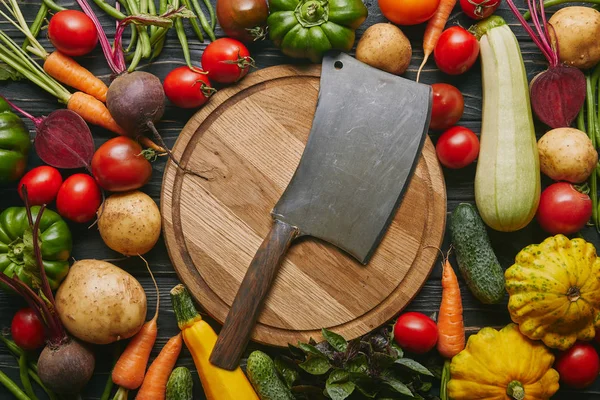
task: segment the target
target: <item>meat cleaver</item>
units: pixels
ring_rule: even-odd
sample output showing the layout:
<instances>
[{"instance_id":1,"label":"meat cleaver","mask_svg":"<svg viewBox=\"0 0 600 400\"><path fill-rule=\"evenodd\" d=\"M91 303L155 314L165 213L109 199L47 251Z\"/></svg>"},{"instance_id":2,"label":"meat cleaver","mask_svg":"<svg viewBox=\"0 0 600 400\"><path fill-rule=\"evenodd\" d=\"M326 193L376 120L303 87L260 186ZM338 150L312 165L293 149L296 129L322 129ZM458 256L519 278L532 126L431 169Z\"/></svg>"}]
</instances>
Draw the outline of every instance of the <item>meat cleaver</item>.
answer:
<instances>
[{"instance_id":1,"label":"meat cleaver","mask_svg":"<svg viewBox=\"0 0 600 400\"><path fill-rule=\"evenodd\" d=\"M323 60L319 96L310 134L298 167L290 183L272 211L273 225L257 252L247 271L228 314L210 358L212 364L232 371L238 364L279 266L293 240L302 236L311 236L328 242L347 252L363 264L367 264L379 244L395 214L418 161L430 122L432 95L431 87L393 75L371 67L346 54L334 52L326 54Z\"/></svg>"}]
</instances>

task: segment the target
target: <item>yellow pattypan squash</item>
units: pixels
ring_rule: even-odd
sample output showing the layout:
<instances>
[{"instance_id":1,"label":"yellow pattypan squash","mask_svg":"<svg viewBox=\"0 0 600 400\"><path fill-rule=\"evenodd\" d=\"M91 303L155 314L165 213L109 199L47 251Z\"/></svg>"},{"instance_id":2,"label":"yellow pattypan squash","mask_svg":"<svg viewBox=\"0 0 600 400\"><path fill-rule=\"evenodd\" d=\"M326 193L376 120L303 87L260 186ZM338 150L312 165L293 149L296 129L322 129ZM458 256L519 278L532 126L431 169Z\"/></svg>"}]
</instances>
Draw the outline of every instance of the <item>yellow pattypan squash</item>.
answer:
<instances>
[{"instance_id":1,"label":"yellow pattypan squash","mask_svg":"<svg viewBox=\"0 0 600 400\"><path fill-rule=\"evenodd\" d=\"M549 347L565 350L569 348L578 340L592 340L595 335L595 327L600 327L600 260L597 256L595 247L582 239L569 239L561 234L547 239L538 245L531 245L523 249L516 257L515 264L505 271L506 288L510 296L508 306L512 320L519 324L520 331L530 339L541 340Z\"/></svg>"},{"instance_id":2,"label":"yellow pattypan squash","mask_svg":"<svg viewBox=\"0 0 600 400\"><path fill-rule=\"evenodd\" d=\"M551 367L554 361L554 355L541 343L535 342L522 335L516 324L510 324L500 331L490 328L484 328L469 338L466 348L453 358L450 367L450 379L447 388L450 399L455 400L541 400L549 399L559 388L559 373Z\"/></svg>"}]
</instances>

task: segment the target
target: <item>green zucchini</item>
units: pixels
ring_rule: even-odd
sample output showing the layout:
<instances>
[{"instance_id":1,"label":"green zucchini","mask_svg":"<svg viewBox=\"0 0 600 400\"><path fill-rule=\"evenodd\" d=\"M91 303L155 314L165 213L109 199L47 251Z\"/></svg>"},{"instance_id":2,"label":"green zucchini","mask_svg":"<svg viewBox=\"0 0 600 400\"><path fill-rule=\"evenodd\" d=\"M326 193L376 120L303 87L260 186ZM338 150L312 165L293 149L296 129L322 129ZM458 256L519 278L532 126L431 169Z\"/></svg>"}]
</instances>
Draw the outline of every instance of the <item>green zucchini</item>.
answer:
<instances>
[{"instance_id":1,"label":"green zucchini","mask_svg":"<svg viewBox=\"0 0 600 400\"><path fill-rule=\"evenodd\" d=\"M184 367L177 367L172 372L168 380L166 391L166 400L193 400L193 382L192 375L188 368Z\"/></svg>"},{"instance_id":2,"label":"green zucchini","mask_svg":"<svg viewBox=\"0 0 600 400\"><path fill-rule=\"evenodd\" d=\"M516 231L524 227L533 219L539 203L541 186L539 160L534 125L530 103L528 82L525 68L517 39L505 21L500 16L493 16L475 25L474 30L479 40L482 70L483 96L481 142L475 179L475 198L478 209L484 222L493 229L506 232Z\"/></svg>"},{"instance_id":3,"label":"green zucchini","mask_svg":"<svg viewBox=\"0 0 600 400\"><path fill-rule=\"evenodd\" d=\"M458 205L451 215L450 224L451 241L455 251L459 269L470 290L477 299L483 303L488 304L498 303L503 299L505 292L504 272L492 248L483 222L474 206L470 204L463 203Z\"/></svg>"},{"instance_id":4,"label":"green zucchini","mask_svg":"<svg viewBox=\"0 0 600 400\"><path fill-rule=\"evenodd\" d=\"M260 351L253 351L250 355L247 361L247 367L246 371L249 379L253 386L257 394L261 400L294 400L294 397L289 389L281 379L277 373L273 360L266 354Z\"/></svg>"}]
</instances>

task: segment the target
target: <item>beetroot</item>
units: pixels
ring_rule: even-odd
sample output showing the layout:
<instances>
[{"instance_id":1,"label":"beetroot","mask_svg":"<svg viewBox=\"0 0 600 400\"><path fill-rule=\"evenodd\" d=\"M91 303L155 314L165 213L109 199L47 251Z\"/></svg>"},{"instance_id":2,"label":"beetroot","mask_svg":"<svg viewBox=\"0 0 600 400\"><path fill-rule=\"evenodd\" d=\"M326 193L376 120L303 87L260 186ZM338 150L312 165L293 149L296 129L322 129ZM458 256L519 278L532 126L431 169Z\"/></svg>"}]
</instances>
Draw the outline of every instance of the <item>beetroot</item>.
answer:
<instances>
[{"instance_id":1,"label":"beetroot","mask_svg":"<svg viewBox=\"0 0 600 400\"><path fill-rule=\"evenodd\" d=\"M42 261L42 256L39 241L39 227L46 205L41 206L34 222L29 203L26 185L21 188L25 202L29 227L32 237L32 250L36 268L31 268L30 272L35 279L35 287L39 290L39 294L17 277L10 277L0 272L0 282L24 298L44 324L47 332L46 346L42 352L38 361L38 374L43 384L57 393L63 395L75 395L84 387L92 376L95 365L95 357L91 351L68 336L56 311L55 299L49 284Z\"/></svg>"},{"instance_id":2,"label":"beetroot","mask_svg":"<svg viewBox=\"0 0 600 400\"><path fill-rule=\"evenodd\" d=\"M546 19L543 0L539 0L539 10L534 0L528 0L528 4L535 30L533 30L521 15L512 0L507 0L509 6L515 15L549 62L549 68L535 77L530 84L531 103L533 111L540 121L553 128L569 127L574 120L585 102L586 92L586 80L583 72L576 68L560 63L557 42L551 43L550 33L553 29Z\"/></svg>"}]
</instances>

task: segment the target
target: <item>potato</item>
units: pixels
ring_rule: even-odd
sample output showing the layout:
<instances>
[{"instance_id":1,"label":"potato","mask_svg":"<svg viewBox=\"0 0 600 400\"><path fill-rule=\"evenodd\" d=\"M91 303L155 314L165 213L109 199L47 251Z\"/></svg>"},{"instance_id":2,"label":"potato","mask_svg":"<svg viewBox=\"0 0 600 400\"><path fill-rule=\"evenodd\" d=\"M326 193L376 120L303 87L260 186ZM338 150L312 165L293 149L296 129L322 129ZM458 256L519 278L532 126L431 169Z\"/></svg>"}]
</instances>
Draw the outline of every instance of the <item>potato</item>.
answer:
<instances>
[{"instance_id":1,"label":"potato","mask_svg":"<svg viewBox=\"0 0 600 400\"><path fill-rule=\"evenodd\" d=\"M550 18L549 22L554 29L555 36L554 41L557 39L560 58L566 64L582 69L587 69L593 67L600 62L600 12L592 8L588 7L573 6L564 8L559 10Z\"/></svg>"},{"instance_id":2,"label":"potato","mask_svg":"<svg viewBox=\"0 0 600 400\"><path fill-rule=\"evenodd\" d=\"M410 64L412 54L412 50L410 42L404 34L397 26L387 23L379 23L369 27L364 33L357 45L356 54L357 59L371 66L388 72L393 74L400 75L404 73Z\"/></svg>"},{"instance_id":3,"label":"potato","mask_svg":"<svg viewBox=\"0 0 600 400\"><path fill-rule=\"evenodd\" d=\"M571 128L559 128L547 132L538 142L538 147L541 171L549 177L558 181L567 181L573 183L579 183L584 182L595 169L598 161L598 154L591 141L585 133L579 130Z\"/></svg>"},{"instance_id":4,"label":"potato","mask_svg":"<svg viewBox=\"0 0 600 400\"><path fill-rule=\"evenodd\" d=\"M158 240L161 230L161 215L156 203L147 195L139 191L130 191L132 192L119 193L111 195L98 210L98 226L102 239L108 247L126 256L139 255L145 254L152 249Z\"/></svg>"},{"instance_id":5,"label":"potato","mask_svg":"<svg viewBox=\"0 0 600 400\"><path fill-rule=\"evenodd\" d=\"M147 302L145 293L141 285L132 275L110 263L98 260L89 259L76 262L71 268L69 273L56 294L56 306L58 314L63 324L70 334L83 341L95 344L107 344L122 339L130 338L140 330L146 319Z\"/></svg>"}]
</instances>

